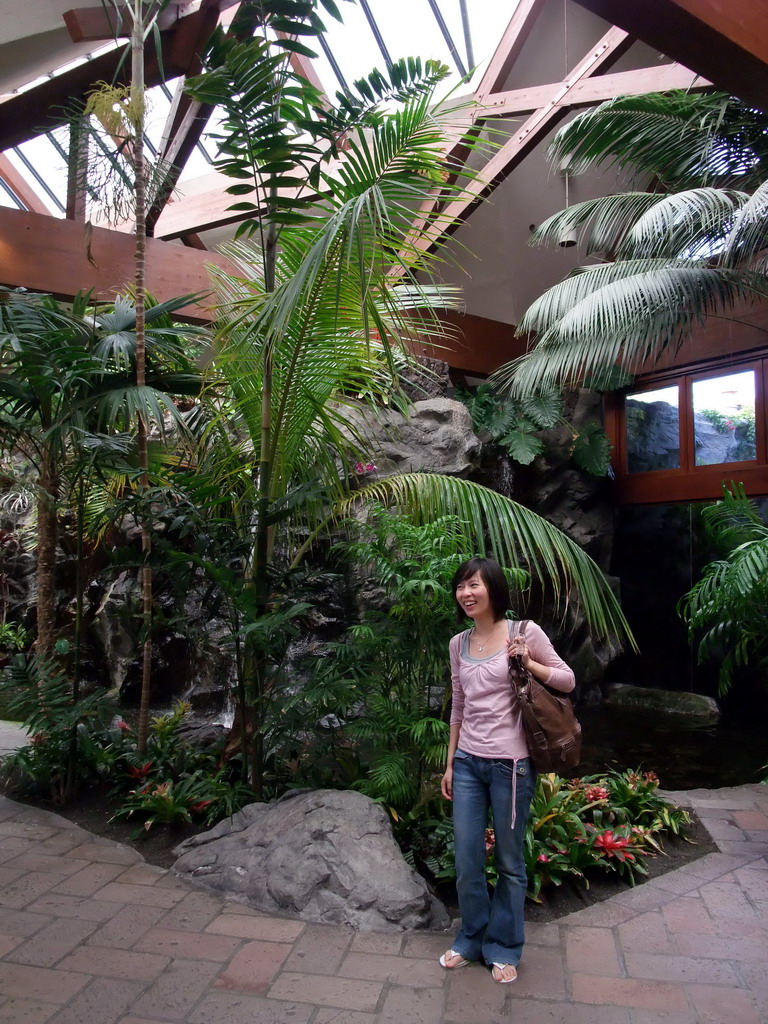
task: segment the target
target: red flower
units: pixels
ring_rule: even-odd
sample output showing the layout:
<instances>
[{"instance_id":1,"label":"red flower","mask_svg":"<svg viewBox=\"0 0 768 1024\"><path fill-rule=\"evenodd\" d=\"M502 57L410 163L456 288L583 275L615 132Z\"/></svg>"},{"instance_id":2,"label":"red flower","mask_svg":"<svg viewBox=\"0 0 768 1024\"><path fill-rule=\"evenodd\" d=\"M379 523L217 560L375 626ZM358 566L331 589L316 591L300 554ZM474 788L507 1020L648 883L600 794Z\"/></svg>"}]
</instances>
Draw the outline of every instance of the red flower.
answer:
<instances>
[{"instance_id":1,"label":"red flower","mask_svg":"<svg viewBox=\"0 0 768 1024\"><path fill-rule=\"evenodd\" d=\"M140 768L132 765L127 765L127 771L130 776L138 780L142 780L145 778L152 766L152 762L148 762Z\"/></svg>"},{"instance_id":2,"label":"red flower","mask_svg":"<svg viewBox=\"0 0 768 1024\"><path fill-rule=\"evenodd\" d=\"M131 728L129 724L122 719L119 719L114 722L114 727L122 731L130 731Z\"/></svg>"},{"instance_id":3,"label":"red flower","mask_svg":"<svg viewBox=\"0 0 768 1024\"><path fill-rule=\"evenodd\" d=\"M210 800L203 800L189 806L189 811L194 812L199 812L207 806L213 802Z\"/></svg>"},{"instance_id":4,"label":"red flower","mask_svg":"<svg viewBox=\"0 0 768 1024\"><path fill-rule=\"evenodd\" d=\"M543 863L549 862L550 858L545 854L543 853L538 855L537 860L539 862L545 862Z\"/></svg>"},{"instance_id":5,"label":"red flower","mask_svg":"<svg viewBox=\"0 0 768 1024\"><path fill-rule=\"evenodd\" d=\"M585 792L585 798L589 803L608 799L609 795L607 788L600 786L595 786L588 788Z\"/></svg>"},{"instance_id":6,"label":"red flower","mask_svg":"<svg viewBox=\"0 0 768 1024\"><path fill-rule=\"evenodd\" d=\"M614 837L613 830L607 830L597 837L594 844L597 848L601 849L609 857L616 855L621 859L634 859L634 855L628 852L626 848L631 845L631 838L627 837Z\"/></svg>"},{"instance_id":7,"label":"red flower","mask_svg":"<svg viewBox=\"0 0 768 1024\"><path fill-rule=\"evenodd\" d=\"M656 773L649 771L642 774L645 781L653 784L658 785L660 781Z\"/></svg>"}]
</instances>

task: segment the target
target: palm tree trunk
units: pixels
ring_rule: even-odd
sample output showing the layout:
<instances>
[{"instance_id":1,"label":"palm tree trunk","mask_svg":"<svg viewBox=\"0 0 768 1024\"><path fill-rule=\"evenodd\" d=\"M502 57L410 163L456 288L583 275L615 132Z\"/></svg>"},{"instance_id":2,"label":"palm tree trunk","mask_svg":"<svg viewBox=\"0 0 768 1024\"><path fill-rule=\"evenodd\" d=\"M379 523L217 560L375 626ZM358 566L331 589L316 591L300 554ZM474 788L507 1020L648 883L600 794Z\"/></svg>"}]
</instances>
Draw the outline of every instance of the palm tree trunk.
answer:
<instances>
[{"instance_id":1,"label":"palm tree trunk","mask_svg":"<svg viewBox=\"0 0 768 1024\"><path fill-rule=\"evenodd\" d=\"M145 387L145 312L146 190L146 171L144 155L144 24L141 16L142 0L135 0L131 41L132 65L131 106L134 127L133 154L135 173L135 248L134 281L136 322L135 327L136 338L135 365L137 387ZM148 734L151 682L152 573L150 564L151 538L146 518L147 510L141 506L149 486L148 474L147 426L144 414L139 412L137 433L142 551L142 566L141 573L143 604L142 625L143 638L141 695L137 735L138 753L145 752Z\"/></svg>"}]
</instances>

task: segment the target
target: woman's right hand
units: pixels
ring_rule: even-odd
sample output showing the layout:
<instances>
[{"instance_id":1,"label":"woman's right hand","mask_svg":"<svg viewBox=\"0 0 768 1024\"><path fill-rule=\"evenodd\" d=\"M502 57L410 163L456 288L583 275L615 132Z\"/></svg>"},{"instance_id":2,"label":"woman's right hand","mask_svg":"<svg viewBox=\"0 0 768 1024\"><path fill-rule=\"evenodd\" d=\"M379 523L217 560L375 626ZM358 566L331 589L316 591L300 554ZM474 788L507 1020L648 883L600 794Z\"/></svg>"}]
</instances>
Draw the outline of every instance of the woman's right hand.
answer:
<instances>
[{"instance_id":1,"label":"woman's right hand","mask_svg":"<svg viewBox=\"0 0 768 1024\"><path fill-rule=\"evenodd\" d=\"M448 800L452 800L452 787L453 767L448 765L441 780L441 791L444 798Z\"/></svg>"}]
</instances>

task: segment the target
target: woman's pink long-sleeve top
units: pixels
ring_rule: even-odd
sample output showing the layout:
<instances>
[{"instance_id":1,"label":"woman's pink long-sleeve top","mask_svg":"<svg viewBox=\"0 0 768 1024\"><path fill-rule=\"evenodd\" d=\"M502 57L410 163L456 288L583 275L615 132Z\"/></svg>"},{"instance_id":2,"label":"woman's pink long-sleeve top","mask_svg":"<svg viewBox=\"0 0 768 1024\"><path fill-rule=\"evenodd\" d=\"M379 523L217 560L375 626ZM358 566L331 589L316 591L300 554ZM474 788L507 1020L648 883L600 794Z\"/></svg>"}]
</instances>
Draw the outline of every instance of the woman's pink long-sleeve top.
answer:
<instances>
[{"instance_id":1,"label":"woman's pink long-sleeve top","mask_svg":"<svg viewBox=\"0 0 768 1024\"><path fill-rule=\"evenodd\" d=\"M506 647L490 657L479 659L470 656L468 652L469 629L452 637L449 645L452 686L452 709L450 725L460 724L459 747L465 752L479 757L497 759L516 759L528 757L528 750L522 726L520 709L509 674ZM549 677L544 681L547 686L562 692L570 692L575 686L574 673L557 654L545 632L535 623L529 621L524 632L532 661L550 667ZM511 623L511 636L517 632L518 623Z\"/></svg>"}]
</instances>

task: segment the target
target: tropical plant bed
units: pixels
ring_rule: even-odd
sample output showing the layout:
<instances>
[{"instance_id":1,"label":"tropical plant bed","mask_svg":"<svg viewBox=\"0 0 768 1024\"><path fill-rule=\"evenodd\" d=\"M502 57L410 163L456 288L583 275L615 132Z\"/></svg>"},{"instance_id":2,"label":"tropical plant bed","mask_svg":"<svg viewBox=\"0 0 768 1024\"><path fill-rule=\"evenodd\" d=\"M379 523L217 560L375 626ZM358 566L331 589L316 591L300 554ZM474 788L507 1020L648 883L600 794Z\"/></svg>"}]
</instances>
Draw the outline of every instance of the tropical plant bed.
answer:
<instances>
[{"instance_id":1,"label":"tropical plant bed","mask_svg":"<svg viewBox=\"0 0 768 1024\"><path fill-rule=\"evenodd\" d=\"M115 809L114 801L110 802L107 787L92 786L82 790L77 800L62 808L40 799L34 801L17 796L13 798L54 812L96 835L126 844L137 850L148 862L164 868L170 868L175 861L174 848L185 839L208 828L200 823L186 823L175 826L157 825L138 835L141 825L133 820L109 820ZM618 875L598 870L590 872L588 889L582 881L566 879L562 885L542 889L539 903L528 900L526 907L526 920L542 923L551 921L604 900L628 889L628 883ZM717 849L709 833L692 811L691 824L686 827L687 840L673 835L663 838L664 853L647 859L648 878L638 879L638 885L685 865ZM437 893L453 916L457 915L455 888L450 884L443 884L437 888Z\"/></svg>"}]
</instances>

